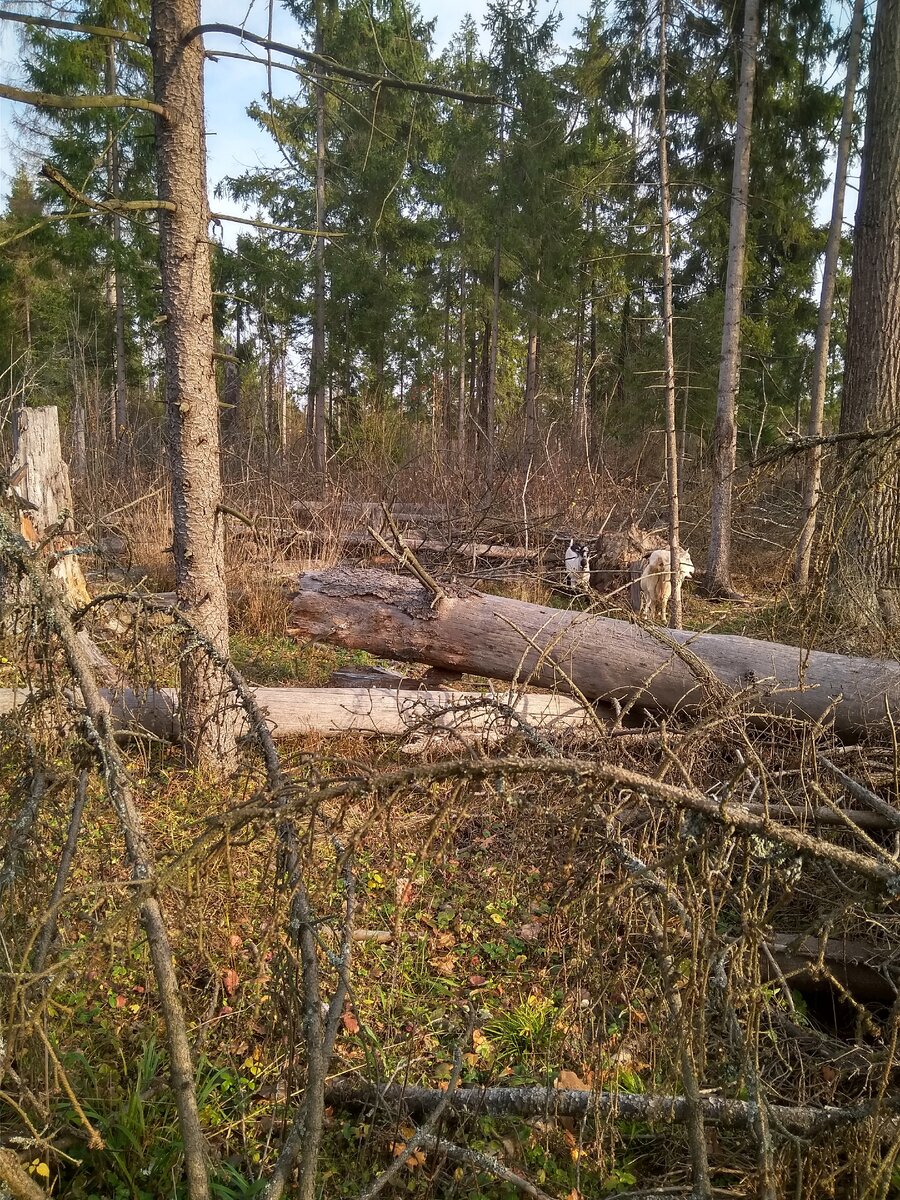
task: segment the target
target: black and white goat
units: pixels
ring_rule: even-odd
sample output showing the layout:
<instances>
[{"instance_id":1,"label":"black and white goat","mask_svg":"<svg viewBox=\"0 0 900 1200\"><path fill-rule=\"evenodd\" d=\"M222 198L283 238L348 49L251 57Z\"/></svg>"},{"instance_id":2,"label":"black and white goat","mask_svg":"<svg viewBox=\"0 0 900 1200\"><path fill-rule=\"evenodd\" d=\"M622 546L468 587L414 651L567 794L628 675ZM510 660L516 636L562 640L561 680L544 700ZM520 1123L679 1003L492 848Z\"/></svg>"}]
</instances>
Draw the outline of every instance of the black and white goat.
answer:
<instances>
[{"instance_id":1,"label":"black and white goat","mask_svg":"<svg viewBox=\"0 0 900 1200\"><path fill-rule=\"evenodd\" d=\"M577 542L571 537L565 552L566 585L574 592L587 592L590 588L590 566L591 552L588 546Z\"/></svg>"}]
</instances>

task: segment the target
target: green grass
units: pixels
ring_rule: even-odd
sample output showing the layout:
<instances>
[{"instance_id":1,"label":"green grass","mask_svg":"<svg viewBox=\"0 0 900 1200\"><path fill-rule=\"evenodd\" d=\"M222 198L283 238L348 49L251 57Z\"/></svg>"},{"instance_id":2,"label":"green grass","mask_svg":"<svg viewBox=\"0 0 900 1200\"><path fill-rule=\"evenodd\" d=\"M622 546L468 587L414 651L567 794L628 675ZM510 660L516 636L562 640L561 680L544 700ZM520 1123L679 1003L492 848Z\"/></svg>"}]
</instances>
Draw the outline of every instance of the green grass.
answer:
<instances>
[{"instance_id":1,"label":"green grass","mask_svg":"<svg viewBox=\"0 0 900 1200\"><path fill-rule=\"evenodd\" d=\"M286 636L255 635L239 632L232 635L230 642L231 653L234 664L250 683L267 686L301 686L308 687L325 686L334 670L346 665L371 665L375 660L364 651L350 651L317 643L301 644Z\"/></svg>"}]
</instances>

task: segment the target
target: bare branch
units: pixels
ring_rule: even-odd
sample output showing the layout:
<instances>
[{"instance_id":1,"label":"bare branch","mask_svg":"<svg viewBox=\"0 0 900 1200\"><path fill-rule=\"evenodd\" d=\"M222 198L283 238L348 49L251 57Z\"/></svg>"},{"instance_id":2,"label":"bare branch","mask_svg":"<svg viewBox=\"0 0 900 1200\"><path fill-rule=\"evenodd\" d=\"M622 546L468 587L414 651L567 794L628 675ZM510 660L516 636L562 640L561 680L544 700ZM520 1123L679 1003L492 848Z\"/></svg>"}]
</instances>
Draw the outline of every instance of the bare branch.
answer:
<instances>
[{"instance_id":1,"label":"bare branch","mask_svg":"<svg viewBox=\"0 0 900 1200\"><path fill-rule=\"evenodd\" d=\"M346 236L346 234L338 231L325 231L319 232L315 230L286 226L257 219L245 218L230 214L215 212L209 212L210 221L223 221L292 234L314 237L337 238Z\"/></svg>"},{"instance_id":2,"label":"bare branch","mask_svg":"<svg viewBox=\"0 0 900 1200\"><path fill-rule=\"evenodd\" d=\"M158 114L168 120L168 115L164 107L150 100L120 95L98 95L66 96L22 90L5 84L0 84L0 98L28 104L38 108L93 109L129 108Z\"/></svg>"},{"instance_id":3,"label":"bare branch","mask_svg":"<svg viewBox=\"0 0 900 1200\"><path fill-rule=\"evenodd\" d=\"M154 869L128 772L115 739L108 711L70 617L56 587L25 540L16 532L5 515L0 513L0 548L16 563L27 578L43 610L50 615L85 705L81 731L101 763L106 789L122 829L134 881L153 883ZM200 1123L190 1045L168 933L157 896L151 892L143 898L140 909L165 1020L173 1092L175 1096L191 1200L209 1200L206 1142Z\"/></svg>"},{"instance_id":4,"label":"bare branch","mask_svg":"<svg viewBox=\"0 0 900 1200\"><path fill-rule=\"evenodd\" d=\"M440 1153L453 1162L468 1166L478 1171L490 1174L536 1200L554 1200L551 1196L520 1174L509 1169L494 1156L482 1153L469 1148L460 1146L429 1134L422 1134L420 1144L433 1153Z\"/></svg>"},{"instance_id":5,"label":"bare branch","mask_svg":"<svg viewBox=\"0 0 900 1200\"><path fill-rule=\"evenodd\" d=\"M143 36L109 27L83 24L29 14L14 13L7 10L0 10L0 21L7 21L73 32L82 32L94 36L135 43L141 45L147 45L147 39Z\"/></svg>"},{"instance_id":6,"label":"bare branch","mask_svg":"<svg viewBox=\"0 0 900 1200\"><path fill-rule=\"evenodd\" d=\"M479 104L497 104L496 96L460 91L436 85L383 76L344 66L323 55L303 50L298 47L259 36L238 26L220 23L201 24L185 34L184 42L209 33L224 33L267 49L284 53L321 68L328 73L351 79L373 88L385 87L428 94L444 98Z\"/></svg>"},{"instance_id":7,"label":"bare branch","mask_svg":"<svg viewBox=\"0 0 900 1200\"><path fill-rule=\"evenodd\" d=\"M154 199L125 201L117 199L98 201L86 195L50 164L43 163L40 173L66 193L71 198L93 210L117 214L159 210L175 211L176 206L174 202L160 199Z\"/></svg>"}]
</instances>

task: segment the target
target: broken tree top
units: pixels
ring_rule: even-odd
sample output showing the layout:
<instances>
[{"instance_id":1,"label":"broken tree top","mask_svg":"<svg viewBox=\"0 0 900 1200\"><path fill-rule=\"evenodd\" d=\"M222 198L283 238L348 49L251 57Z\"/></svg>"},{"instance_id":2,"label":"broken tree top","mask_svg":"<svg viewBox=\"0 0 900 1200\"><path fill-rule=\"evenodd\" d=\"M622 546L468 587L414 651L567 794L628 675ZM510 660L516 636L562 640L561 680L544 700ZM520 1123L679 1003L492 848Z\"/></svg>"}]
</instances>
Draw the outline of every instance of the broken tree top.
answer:
<instances>
[{"instance_id":1,"label":"broken tree top","mask_svg":"<svg viewBox=\"0 0 900 1200\"><path fill-rule=\"evenodd\" d=\"M329 642L399 660L427 663L457 671L574 693L590 699L637 699L646 707L672 712L732 704L745 710L826 722L838 732L857 732L884 721L889 711L900 711L900 664L803 649L739 636L653 628L578 611L566 611L443 584L440 598L417 581L384 571L336 567L302 574L290 599L289 632L296 637Z\"/></svg>"}]
</instances>

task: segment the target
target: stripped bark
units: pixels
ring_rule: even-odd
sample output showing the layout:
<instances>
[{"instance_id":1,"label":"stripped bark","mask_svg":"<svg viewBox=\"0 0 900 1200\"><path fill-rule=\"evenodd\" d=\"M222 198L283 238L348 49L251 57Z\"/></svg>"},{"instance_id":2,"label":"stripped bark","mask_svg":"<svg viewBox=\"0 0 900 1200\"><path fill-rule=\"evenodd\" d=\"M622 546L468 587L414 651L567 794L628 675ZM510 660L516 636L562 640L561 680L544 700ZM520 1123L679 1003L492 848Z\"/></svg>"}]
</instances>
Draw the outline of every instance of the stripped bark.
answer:
<instances>
[{"instance_id":1,"label":"stripped bark","mask_svg":"<svg viewBox=\"0 0 900 1200\"><path fill-rule=\"evenodd\" d=\"M250 688L274 739L282 739L314 733L332 736L352 733L400 736L422 729L431 732L478 733L491 742L527 727L545 733L562 733L568 737L597 730L591 714L576 700L562 696L530 694L493 696L475 692L393 690L387 687L337 688ZM101 690L115 732L132 732L174 742L180 741L178 694L173 688L141 692L123 688ZM33 695L28 689L0 689L0 716L20 709ZM230 704L226 716L236 738L254 737L255 731L243 710Z\"/></svg>"},{"instance_id":2,"label":"stripped bark","mask_svg":"<svg viewBox=\"0 0 900 1200\"><path fill-rule=\"evenodd\" d=\"M68 469L62 454L58 410L55 406L19 409L15 414L17 449L10 468L10 478L17 481L14 490L27 507L21 511L19 531L33 547L50 535L54 535L45 551L58 555L52 566L52 574L62 588L68 602L73 607L87 603L90 598L78 558L68 552L74 540L73 501Z\"/></svg>"}]
</instances>

